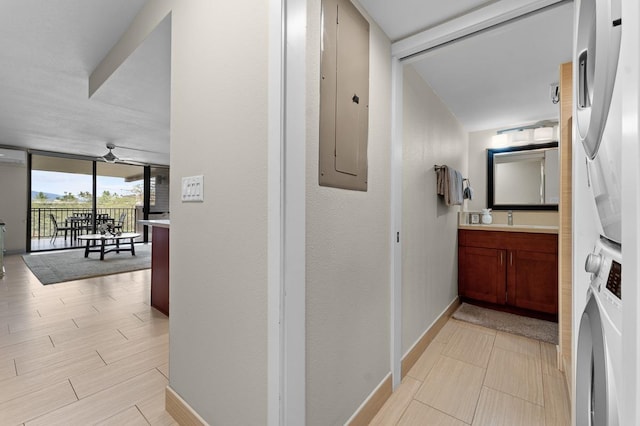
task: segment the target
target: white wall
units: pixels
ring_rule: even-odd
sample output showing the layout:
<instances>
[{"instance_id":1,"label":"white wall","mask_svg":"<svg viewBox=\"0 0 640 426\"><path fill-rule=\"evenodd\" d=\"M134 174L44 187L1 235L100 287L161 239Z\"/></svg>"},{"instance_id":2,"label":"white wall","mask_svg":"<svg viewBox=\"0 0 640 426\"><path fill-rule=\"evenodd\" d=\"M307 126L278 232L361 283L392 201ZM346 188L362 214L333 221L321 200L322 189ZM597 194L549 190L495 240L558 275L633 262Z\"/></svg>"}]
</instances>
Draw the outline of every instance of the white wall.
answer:
<instances>
[{"instance_id":1,"label":"white wall","mask_svg":"<svg viewBox=\"0 0 640 426\"><path fill-rule=\"evenodd\" d=\"M487 149L499 147L493 137L496 135L496 129L469 133L468 162L468 177L474 192L473 200L467 201L467 209L470 211L478 211L483 208L487 208Z\"/></svg>"},{"instance_id":2,"label":"white wall","mask_svg":"<svg viewBox=\"0 0 640 426\"><path fill-rule=\"evenodd\" d=\"M263 425L267 423L267 92L268 18L267 3L244 0L213 2L206 0L175 1L172 16L171 192L171 196L170 297L170 386L211 425ZM181 177L204 174L204 203L180 203Z\"/></svg>"},{"instance_id":3,"label":"white wall","mask_svg":"<svg viewBox=\"0 0 640 426\"><path fill-rule=\"evenodd\" d=\"M390 148L391 80L390 41L371 20L370 43L370 92L368 158L368 192L362 192L323 187L318 186L318 151L320 27L320 0L313 0L308 2L307 179L307 300L306 304L307 370L307 426L341 425L349 418L390 371L389 351L390 259L389 239L390 203Z\"/></svg>"},{"instance_id":4,"label":"white wall","mask_svg":"<svg viewBox=\"0 0 640 426\"><path fill-rule=\"evenodd\" d=\"M404 75L403 134L403 190L402 299L402 348L403 354L412 347L432 323L457 296L457 213L461 207L447 207L436 193L436 176L433 166L445 164L460 170L466 176L468 140L466 132L447 108L414 69L411 65L405 67Z\"/></svg>"},{"instance_id":5,"label":"white wall","mask_svg":"<svg viewBox=\"0 0 640 426\"><path fill-rule=\"evenodd\" d=\"M28 175L26 166L16 165L0 164L0 219L4 220L6 224L5 243L4 241L6 253L21 253L26 251L26 232L27 228L26 217L28 198Z\"/></svg>"}]
</instances>

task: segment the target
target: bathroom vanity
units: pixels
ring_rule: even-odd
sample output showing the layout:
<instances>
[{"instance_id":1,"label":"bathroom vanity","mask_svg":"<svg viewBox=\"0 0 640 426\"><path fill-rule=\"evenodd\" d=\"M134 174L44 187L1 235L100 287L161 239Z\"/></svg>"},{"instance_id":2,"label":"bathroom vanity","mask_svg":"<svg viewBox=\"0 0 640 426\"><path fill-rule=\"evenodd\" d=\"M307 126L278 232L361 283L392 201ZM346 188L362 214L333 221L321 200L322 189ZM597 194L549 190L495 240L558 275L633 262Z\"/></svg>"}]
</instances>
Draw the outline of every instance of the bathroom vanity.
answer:
<instances>
[{"instance_id":1,"label":"bathroom vanity","mask_svg":"<svg viewBox=\"0 0 640 426\"><path fill-rule=\"evenodd\" d=\"M480 302L498 307L503 307L512 312L525 314L538 313L548 317L558 316L558 244L557 227L549 226L527 226L517 227L505 225L472 225L460 226L458 246L458 281L460 297L464 300Z\"/></svg>"}]
</instances>

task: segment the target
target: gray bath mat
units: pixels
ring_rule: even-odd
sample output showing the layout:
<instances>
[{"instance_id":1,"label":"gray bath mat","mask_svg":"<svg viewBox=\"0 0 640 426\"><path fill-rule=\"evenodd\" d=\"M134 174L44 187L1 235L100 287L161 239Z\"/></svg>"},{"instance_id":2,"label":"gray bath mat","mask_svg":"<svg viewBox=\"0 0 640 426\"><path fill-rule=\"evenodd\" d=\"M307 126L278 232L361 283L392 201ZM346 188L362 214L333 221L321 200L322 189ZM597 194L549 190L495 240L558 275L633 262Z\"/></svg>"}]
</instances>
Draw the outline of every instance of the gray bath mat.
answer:
<instances>
[{"instance_id":1,"label":"gray bath mat","mask_svg":"<svg viewBox=\"0 0 640 426\"><path fill-rule=\"evenodd\" d=\"M479 307L464 303L453 313L453 318L463 321L498 330L554 344L558 344L558 324L553 322L536 319L493 310Z\"/></svg>"}]
</instances>

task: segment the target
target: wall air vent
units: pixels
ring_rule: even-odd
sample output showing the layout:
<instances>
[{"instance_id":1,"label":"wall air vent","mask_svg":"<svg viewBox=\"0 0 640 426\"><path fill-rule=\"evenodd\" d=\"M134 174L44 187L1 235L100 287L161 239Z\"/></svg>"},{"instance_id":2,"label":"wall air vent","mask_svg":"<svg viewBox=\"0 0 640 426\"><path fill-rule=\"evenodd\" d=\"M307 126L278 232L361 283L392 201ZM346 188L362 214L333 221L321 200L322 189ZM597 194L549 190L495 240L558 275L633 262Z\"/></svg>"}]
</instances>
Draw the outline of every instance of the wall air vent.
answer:
<instances>
[{"instance_id":1,"label":"wall air vent","mask_svg":"<svg viewBox=\"0 0 640 426\"><path fill-rule=\"evenodd\" d=\"M26 165L27 161L27 155L26 151L6 149L0 148L0 164L9 164L22 165Z\"/></svg>"}]
</instances>

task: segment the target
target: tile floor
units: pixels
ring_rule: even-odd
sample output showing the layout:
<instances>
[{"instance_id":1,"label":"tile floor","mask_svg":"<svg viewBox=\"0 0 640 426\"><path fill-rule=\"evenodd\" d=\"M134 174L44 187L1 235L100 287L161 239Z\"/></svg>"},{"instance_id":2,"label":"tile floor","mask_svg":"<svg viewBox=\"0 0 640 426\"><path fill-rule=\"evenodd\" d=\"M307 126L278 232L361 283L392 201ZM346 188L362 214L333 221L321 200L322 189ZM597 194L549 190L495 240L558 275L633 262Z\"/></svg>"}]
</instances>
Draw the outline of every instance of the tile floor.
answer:
<instances>
[{"instance_id":1,"label":"tile floor","mask_svg":"<svg viewBox=\"0 0 640 426\"><path fill-rule=\"evenodd\" d=\"M42 286L24 264L20 256L5 257L7 274L0 282L0 425L176 425L174 421L164 410L164 395L168 374L168 318L149 306L150 270L140 271L46 286ZM569 404L561 373L555 369L555 346L453 320L449 320L373 421L373 425L569 425Z\"/></svg>"},{"instance_id":2,"label":"tile floor","mask_svg":"<svg viewBox=\"0 0 640 426\"><path fill-rule=\"evenodd\" d=\"M556 350L554 345L450 319L406 376L397 390L385 404L370 424L387 426L398 425L406 426L421 425L528 426L565 426L570 424L570 405L562 373L556 369Z\"/></svg>"},{"instance_id":3,"label":"tile floor","mask_svg":"<svg viewBox=\"0 0 640 426\"><path fill-rule=\"evenodd\" d=\"M0 425L177 425L164 409L164 397L168 374L168 318L149 306L150 284L150 270L139 271L45 286L41 285L25 265L20 256L6 256L6 276L0 280Z\"/></svg>"}]
</instances>

